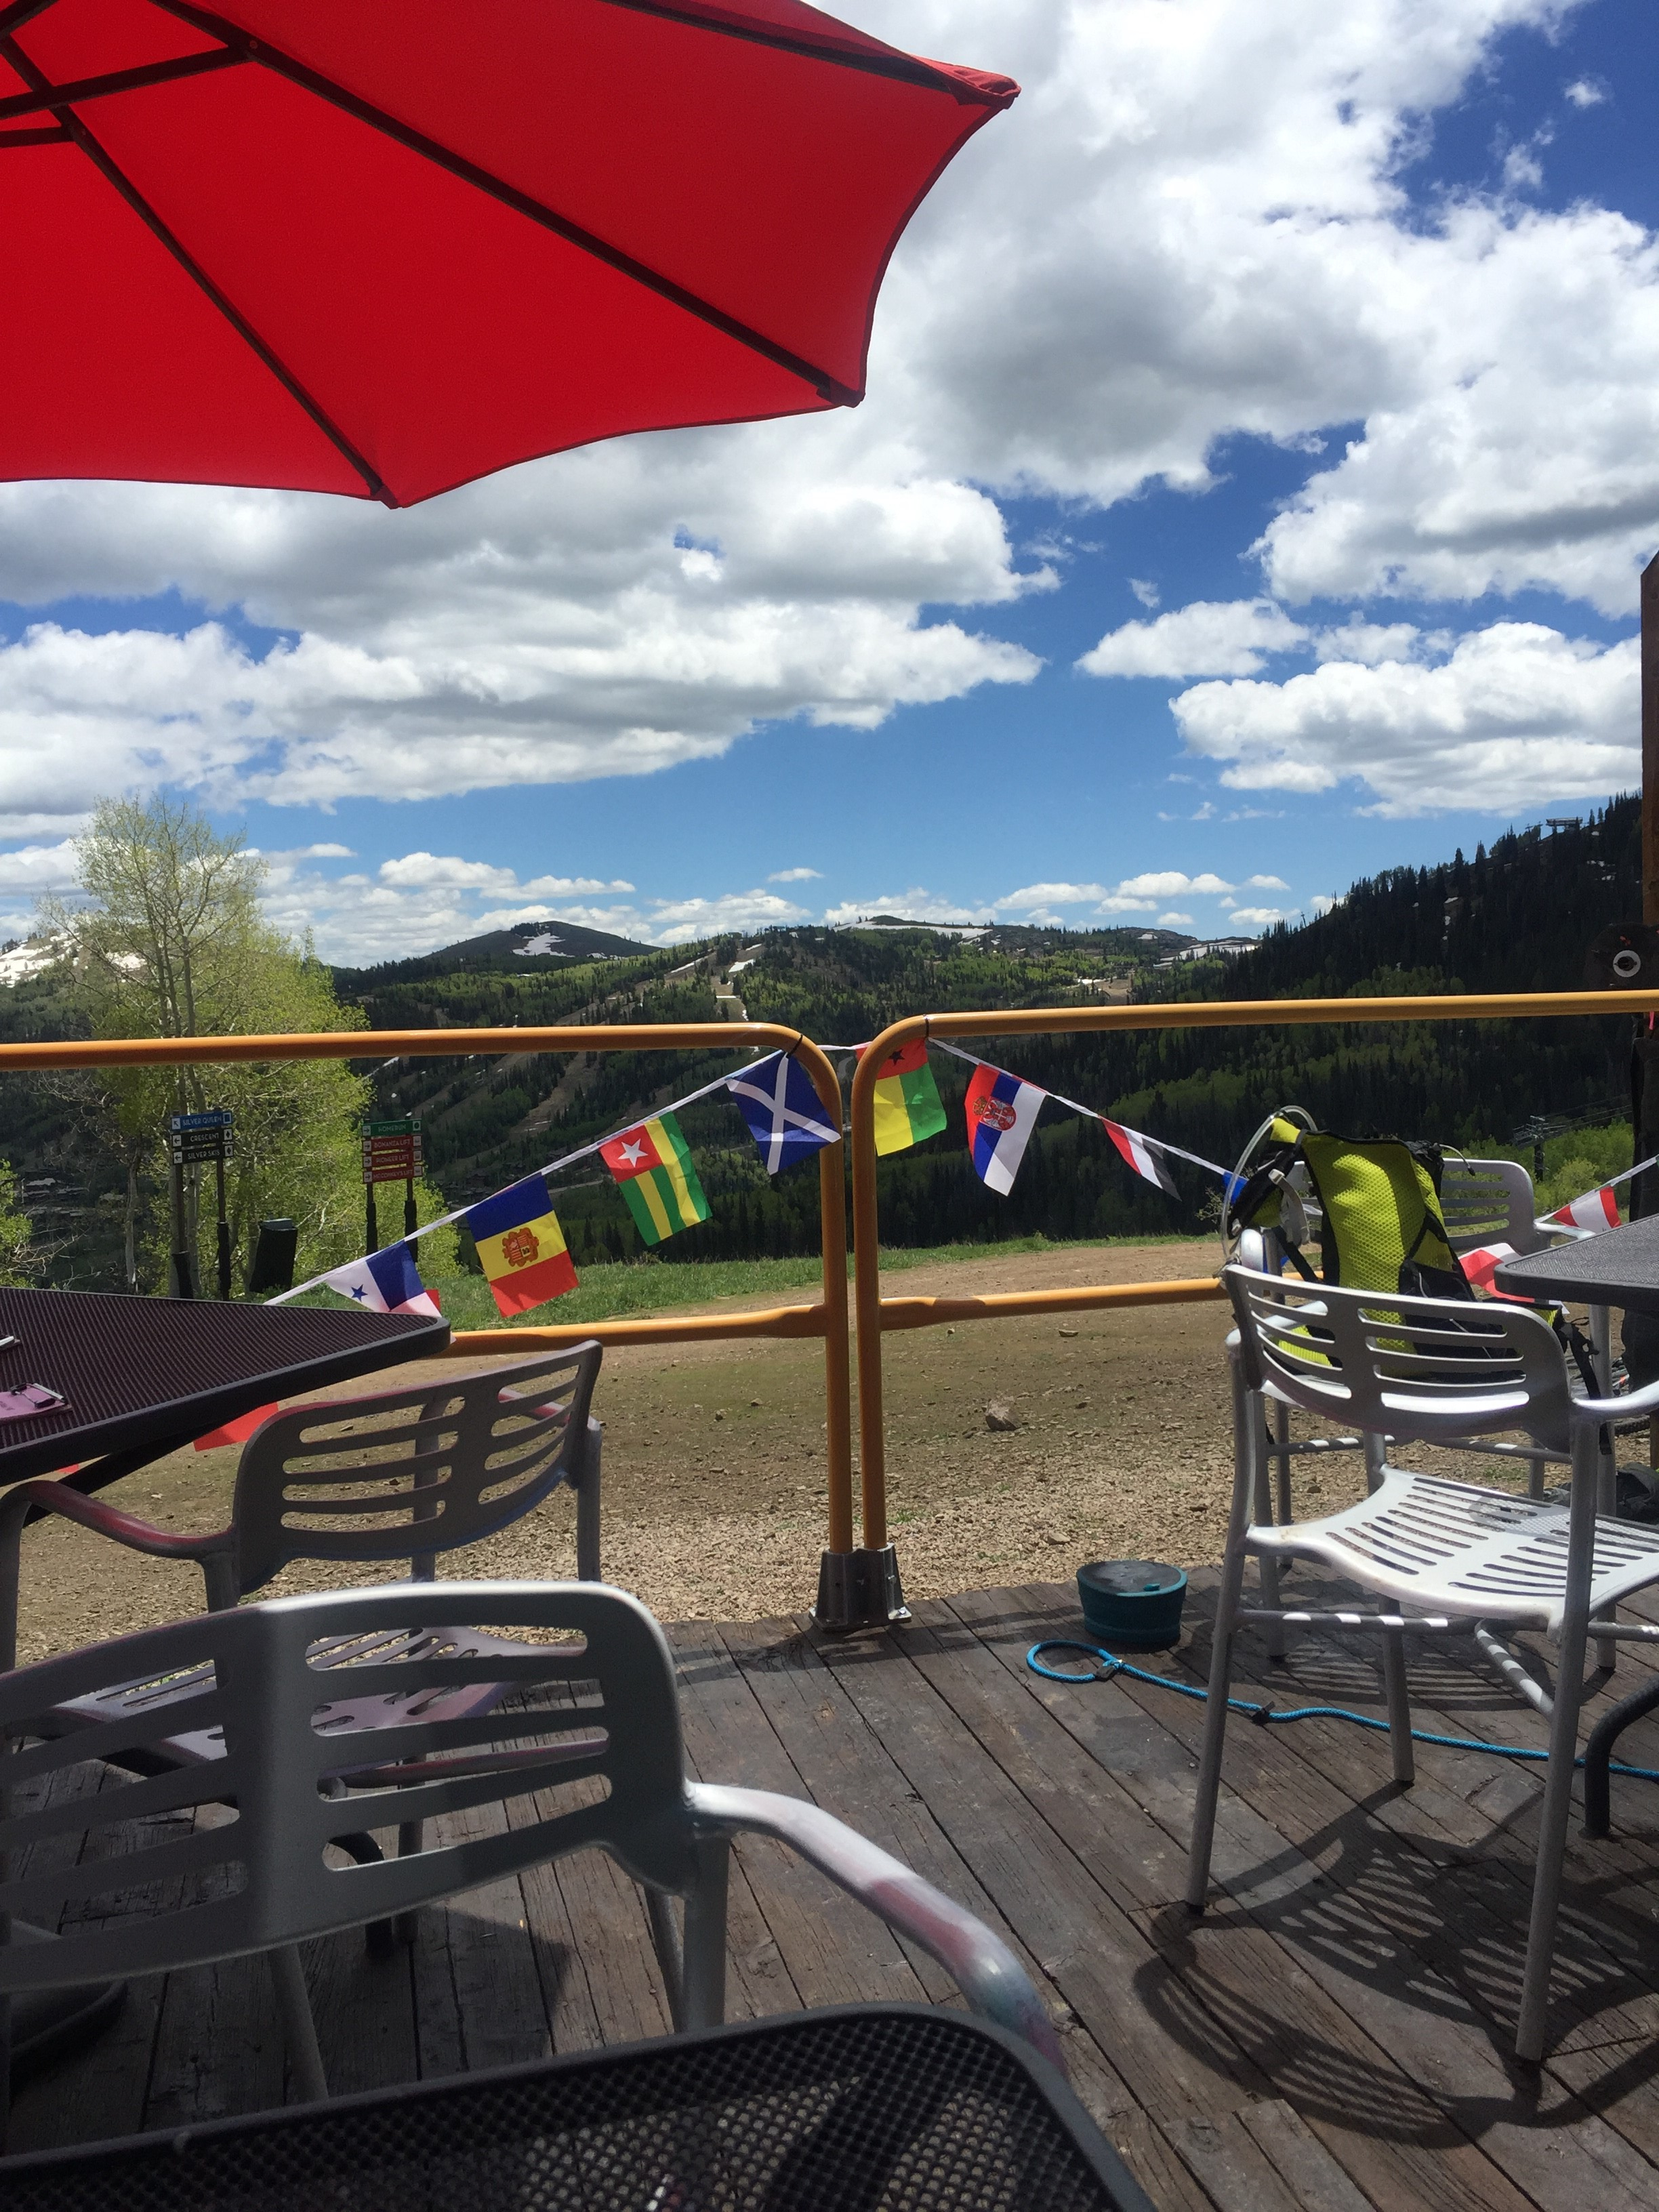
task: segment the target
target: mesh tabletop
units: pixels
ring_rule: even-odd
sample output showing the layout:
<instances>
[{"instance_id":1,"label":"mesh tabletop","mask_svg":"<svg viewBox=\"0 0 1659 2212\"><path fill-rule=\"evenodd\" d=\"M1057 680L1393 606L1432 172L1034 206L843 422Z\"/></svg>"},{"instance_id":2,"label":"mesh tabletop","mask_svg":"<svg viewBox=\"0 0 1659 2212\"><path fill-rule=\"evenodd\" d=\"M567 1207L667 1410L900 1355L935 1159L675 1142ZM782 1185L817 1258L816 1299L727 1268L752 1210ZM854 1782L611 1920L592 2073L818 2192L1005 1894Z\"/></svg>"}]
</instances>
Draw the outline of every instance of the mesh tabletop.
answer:
<instances>
[{"instance_id":1,"label":"mesh tabletop","mask_svg":"<svg viewBox=\"0 0 1659 2212\"><path fill-rule=\"evenodd\" d=\"M450 1331L441 1318L58 1291L0 1288L0 1334L19 1340L0 1349L0 1391L43 1383L69 1401L62 1411L0 1421L0 1484L52 1470L108 1452L189 1440L264 1403L442 1349Z\"/></svg>"},{"instance_id":2,"label":"mesh tabletop","mask_svg":"<svg viewBox=\"0 0 1659 2212\"><path fill-rule=\"evenodd\" d=\"M1153 2212L1066 2087L1014 2039L958 2014L895 2006L842 2008L549 2062L77 2152L0 2162L0 2197L10 2212Z\"/></svg>"},{"instance_id":3,"label":"mesh tabletop","mask_svg":"<svg viewBox=\"0 0 1659 2212\"><path fill-rule=\"evenodd\" d=\"M1494 1278L1496 1287L1518 1295L1564 1300L1659 1314L1659 1217L1658 1213L1602 1233L1512 1260L1498 1267Z\"/></svg>"}]
</instances>

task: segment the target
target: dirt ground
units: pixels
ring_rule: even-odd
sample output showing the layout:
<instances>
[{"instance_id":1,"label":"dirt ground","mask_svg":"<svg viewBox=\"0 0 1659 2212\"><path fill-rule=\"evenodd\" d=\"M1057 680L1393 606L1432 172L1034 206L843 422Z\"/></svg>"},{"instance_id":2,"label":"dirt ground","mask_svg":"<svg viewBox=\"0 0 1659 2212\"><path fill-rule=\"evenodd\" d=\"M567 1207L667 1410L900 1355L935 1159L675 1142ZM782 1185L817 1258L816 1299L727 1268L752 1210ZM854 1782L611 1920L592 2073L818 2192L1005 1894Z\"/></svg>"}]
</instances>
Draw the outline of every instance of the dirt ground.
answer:
<instances>
[{"instance_id":1,"label":"dirt ground","mask_svg":"<svg viewBox=\"0 0 1659 2212\"><path fill-rule=\"evenodd\" d=\"M1202 1304L968 1323L889 1335L884 1348L891 1530L908 1595L932 1597L975 1587L1063 1578L1090 1558L1136 1556L1197 1565L1219 1556L1231 1475L1223 1305ZM604 1553L606 1577L635 1591L665 1620L771 1618L811 1604L826 1532L822 1345L759 1341L608 1352L593 1404L604 1425ZM200 1609L203 1585L195 1567L143 1558L57 1521L35 1525L25 1536L19 1655L31 1658ZM1214 1274L1218 1248L1209 1242L1046 1252L920 1268L892 1279L895 1294L969 1296L996 1291ZM175 1454L102 1494L169 1528L210 1528L228 1520L238 1452ZM440 1560L444 1575L556 1576L574 1573L574 1508L562 1492L496 1540ZM1298 1483L1304 1510L1318 1511L1358 1493L1358 1455L1316 1464ZM265 1595L337 1581L335 1569L305 1565L285 1571ZM988 1429L986 1407L1006 1403L1020 1424L1006 1433ZM424 1370L455 1375L455 1362Z\"/></svg>"}]
</instances>

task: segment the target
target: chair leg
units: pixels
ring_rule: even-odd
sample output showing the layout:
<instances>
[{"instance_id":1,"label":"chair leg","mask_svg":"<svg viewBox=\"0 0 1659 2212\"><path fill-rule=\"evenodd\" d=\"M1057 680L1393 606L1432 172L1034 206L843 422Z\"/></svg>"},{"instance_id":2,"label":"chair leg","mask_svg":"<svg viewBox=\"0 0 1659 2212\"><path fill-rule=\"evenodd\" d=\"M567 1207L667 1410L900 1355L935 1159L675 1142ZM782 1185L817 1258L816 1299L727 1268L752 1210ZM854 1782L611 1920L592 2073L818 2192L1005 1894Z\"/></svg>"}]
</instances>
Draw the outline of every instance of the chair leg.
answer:
<instances>
[{"instance_id":1,"label":"chair leg","mask_svg":"<svg viewBox=\"0 0 1659 2212\"><path fill-rule=\"evenodd\" d=\"M1272 1438L1273 1443L1273 1517L1277 1525L1288 1526L1294 1518L1288 1448L1290 1441L1290 1407L1276 1401L1273 1405Z\"/></svg>"},{"instance_id":2,"label":"chair leg","mask_svg":"<svg viewBox=\"0 0 1659 2212\"><path fill-rule=\"evenodd\" d=\"M1382 1633L1382 1668L1387 1701L1394 1780L1401 1786L1410 1786L1415 1779L1414 1755L1402 1633L1385 1629Z\"/></svg>"},{"instance_id":3,"label":"chair leg","mask_svg":"<svg viewBox=\"0 0 1659 2212\"><path fill-rule=\"evenodd\" d=\"M1566 1588L1544 1797L1516 2045L1517 2057L1534 2063L1542 2058L1564 1857L1574 1779L1595 1542L1599 1440L1594 1425L1576 1425Z\"/></svg>"},{"instance_id":4,"label":"chair leg","mask_svg":"<svg viewBox=\"0 0 1659 2212\"><path fill-rule=\"evenodd\" d=\"M575 1485L577 1577L584 1581L602 1581L601 1535L601 1473L602 1433L599 1425L591 1421L581 1474Z\"/></svg>"},{"instance_id":5,"label":"chair leg","mask_svg":"<svg viewBox=\"0 0 1659 2212\"><path fill-rule=\"evenodd\" d=\"M1374 1495L1382 1486L1386 1460L1387 1440L1382 1436L1366 1431L1362 1437L1366 1476L1367 1495Z\"/></svg>"},{"instance_id":6,"label":"chair leg","mask_svg":"<svg viewBox=\"0 0 1659 2212\"><path fill-rule=\"evenodd\" d=\"M296 1946L284 1945L268 1953L288 2051L301 2102L326 2101L329 2092L299 1953Z\"/></svg>"},{"instance_id":7,"label":"chair leg","mask_svg":"<svg viewBox=\"0 0 1659 2212\"><path fill-rule=\"evenodd\" d=\"M1273 1455L1267 1423L1268 1401L1253 1393L1249 1407L1251 1418L1249 1443L1252 1453L1251 1516L1256 1522L1273 1526L1276 1520L1273 1496ZM1263 1607L1275 1611L1281 1604L1279 1561L1265 1557L1259 1564ZM1284 1631L1277 1623L1267 1623L1263 1629L1268 1658L1281 1661L1287 1656ZM1274 1407L1274 1414L1284 1411L1288 1431L1288 1410ZM1288 1468L1287 1460L1279 1463Z\"/></svg>"},{"instance_id":8,"label":"chair leg","mask_svg":"<svg viewBox=\"0 0 1659 2212\"><path fill-rule=\"evenodd\" d=\"M672 2026L677 2033L685 2031L684 1956L679 1930L675 1922L672 1901L666 1893L647 1886L644 1892L647 1913L654 1952L664 1981Z\"/></svg>"},{"instance_id":9,"label":"chair leg","mask_svg":"<svg viewBox=\"0 0 1659 2212\"><path fill-rule=\"evenodd\" d=\"M722 2024L725 2012L727 1903L730 1846L726 1835L700 1838L696 1848L699 1864L695 1882L685 1896L682 1954L684 2027L693 2032Z\"/></svg>"},{"instance_id":10,"label":"chair leg","mask_svg":"<svg viewBox=\"0 0 1659 2212\"><path fill-rule=\"evenodd\" d=\"M1204 1732L1190 1841L1187 1903L1194 1911L1202 1911L1206 1900L1230 1693L1231 1649L1245 1565L1249 1508L1255 1489L1253 1440L1260 1414L1260 1404L1246 1389L1236 1352L1230 1357L1233 1395L1235 1440L1235 1481L1214 1630Z\"/></svg>"}]
</instances>

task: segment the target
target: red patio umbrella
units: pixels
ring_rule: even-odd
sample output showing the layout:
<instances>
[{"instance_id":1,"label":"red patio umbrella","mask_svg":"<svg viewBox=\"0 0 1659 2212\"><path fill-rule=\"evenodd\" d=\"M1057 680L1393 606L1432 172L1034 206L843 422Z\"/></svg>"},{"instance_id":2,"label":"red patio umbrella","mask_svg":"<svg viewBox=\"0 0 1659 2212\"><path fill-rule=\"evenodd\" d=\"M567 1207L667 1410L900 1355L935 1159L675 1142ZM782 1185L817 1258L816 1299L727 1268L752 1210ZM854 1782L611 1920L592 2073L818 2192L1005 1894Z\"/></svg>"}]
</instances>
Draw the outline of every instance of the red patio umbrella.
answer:
<instances>
[{"instance_id":1,"label":"red patio umbrella","mask_svg":"<svg viewBox=\"0 0 1659 2212\"><path fill-rule=\"evenodd\" d=\"M908 57L794 0L239 0L215 9L166 0L0 0L0 210L9 307L0 334L0 478L88 477L224 483L337 491L404 505L524 459L641 428L761 418L858 403L874 304L888 256L914 209L964 140L1017 95L1008 79Z\"/></svg>"}]
</instances>

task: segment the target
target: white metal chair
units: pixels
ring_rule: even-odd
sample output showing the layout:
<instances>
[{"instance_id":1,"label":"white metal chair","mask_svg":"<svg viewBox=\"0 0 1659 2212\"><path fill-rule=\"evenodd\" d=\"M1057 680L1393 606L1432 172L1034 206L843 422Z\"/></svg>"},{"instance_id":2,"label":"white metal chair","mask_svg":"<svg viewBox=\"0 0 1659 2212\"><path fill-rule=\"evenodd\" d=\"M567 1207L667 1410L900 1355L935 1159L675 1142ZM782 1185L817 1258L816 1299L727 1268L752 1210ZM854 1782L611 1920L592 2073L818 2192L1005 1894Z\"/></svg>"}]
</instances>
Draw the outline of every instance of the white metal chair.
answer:
<instances>
[{"instance_id":1,"label":"white metal chair","mask_svg":"<svg viewBox=\"0 0 1659 2212\"><path fill-rule=\"evenodd\" d=\"M296 1946L302 1939L393 1916L588 1845L605 1849L642 1886L676 2027L716 2026L724 2015L728 1845L745 1830L780 1838L946 1968L975 2008L1020 2035L1064 2070L1056 2036L1031 1982L1000 1938L908 1869L812 1804L768 1792L694 1782L686 1773L672 1656L655 1620L629 1594L592 1583L450 1582L442 1586L446 1615L471 1623L488 1648L477 1655L422 1636L433 1593L411 1584L279 1600L204 1615L41 1662L0 1679L0 2036L14 1994L171 1970L257 1951L270 1952L297 2085L308 2098L328 2094ZM359 1858L345 1847L364 1831L413 1831L422 1844L396 1857ZM507 1678L507 1700L453 1719L436 1717L456 1689ZM435 1819L489 1806L503 1811L492 1832L439 1840ZM107 1719L64 1736L57 1716L93 1705L116 1684L125 1689ZM64 1771L89 1759L106 1761L101 1789L79 1795ZM337 1698L344 1644L357 1646L349 1704ZM46 1941L3 1941L18 1919L47 1930ZM184 1727L197 1753L181 1764L171 1747ZM553 1640L508 1643L526 1630ZM670 1905L684 1899L683 1934Z\"/></svg>"},{"instance_id":2,"label":"white metal chair","mask_svg":"<svg viewBox=\"0 0 1659 2212\"><path fill-rule=\"evenodd\" d=\"M1584 1680L1587 1641L1610 1655L1616 1638L1659 1639L1659 1628L1612 1619L1618 1600L1659 1579L1659 1529L1597 1516L1602 1424L1659 1408L1659 1385L1617 1401L1575 1398L1566 1360L1548 1321L1524 1306L1420 1298L1314 1285L1233 1266L1223 1271L1239 1326L1230 1343L1235 1425L1235 1481L1218 1601L1189 1865L1188 1904L1201 1911L1207 1894L1235 1632L1242 1621L1322 1628L1366 1626L1381 1633L1395 1779L1408 1784L1414 1774L1402 1633L1466 1627L1514 1690L1550 1719L1550 1744L1516 2047L1522 2059L1540 2057L1581 1703L1611 1664ZM1573 1467L1571 1507L1379 1464L1377 1486L1356 1506L1287 1527L1251 1521L1263 1441L1253 1395L1269 1388L1291 1404L1377 1436L1433 1443L1516 1428ZM1377 1613L1296 1612L1241 1603L1245 1560L1253 1555L1268 1567L1293 1558L1321 1561L1395 1606ZM1554 1690L1538 1681L1508 1650L1492 1626L1543 1631L1559 1647Z\"/></svg>"}]
</instances>

